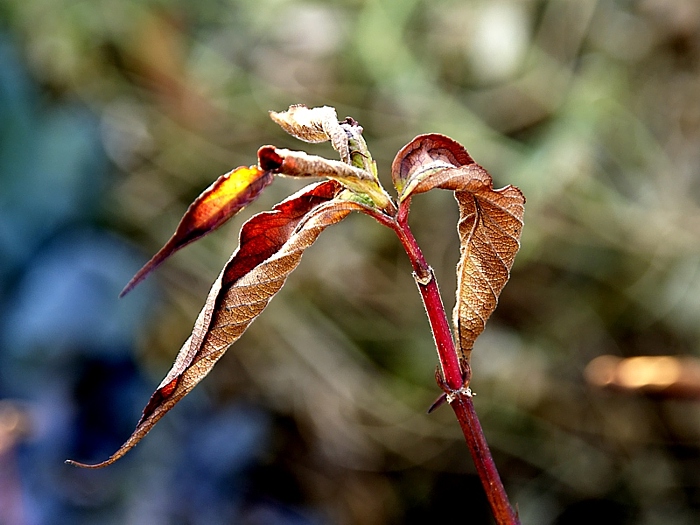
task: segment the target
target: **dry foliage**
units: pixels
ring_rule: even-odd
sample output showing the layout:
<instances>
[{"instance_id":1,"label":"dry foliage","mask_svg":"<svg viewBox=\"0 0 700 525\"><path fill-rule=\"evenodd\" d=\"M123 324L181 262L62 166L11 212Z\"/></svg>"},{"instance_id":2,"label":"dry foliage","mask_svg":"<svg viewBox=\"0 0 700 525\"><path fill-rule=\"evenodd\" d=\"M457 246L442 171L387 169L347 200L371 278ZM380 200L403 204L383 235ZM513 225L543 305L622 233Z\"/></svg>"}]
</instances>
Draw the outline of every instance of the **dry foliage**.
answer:
<instances>
[{"instance_id":1,"label":"dry foliage","mask_svg":"<svg viewBox=\"0 0 700 525\"><path fill-rule=\"evenodd\" d=\"M276 175L299 177L323 177L331 180L310 185L273 207L271 211L259 213L246 222L241 229L239 245L213 285L190 336L181 348L171 369L151 397L133 434L109 459L94 465L72 462L76 465L93 468L109 466L136 445L165 414L203 379L226 351L261 313L299 263L302 255L325 228L342 220L352 211L362 211L397 231L408 226L399 224L397 217L408 210L411 196L437 187L454 191L460 207L459 233L461 242L457 296L454 320L461 357L468 357L474 342L495 308L519 246L524 200L519 190L511 186L494 191L490 175L473 161L461 145L445 136L435 134L418 136L398 153L392 167L393 181L399 193L399 208L379 184L375 166L361 136L361 129L352 118L339 123L334 109L292 106L288 112L271 114L272 118L294 136L312 142L330 140L345 162L336 161L264 145L258 152L258 166L240 167L223 176L199 196L189 208L171 239L133 278L122 293L127 292L170 255L187 244L214 230L256 198Z\"/></svg>"}]
</instances>

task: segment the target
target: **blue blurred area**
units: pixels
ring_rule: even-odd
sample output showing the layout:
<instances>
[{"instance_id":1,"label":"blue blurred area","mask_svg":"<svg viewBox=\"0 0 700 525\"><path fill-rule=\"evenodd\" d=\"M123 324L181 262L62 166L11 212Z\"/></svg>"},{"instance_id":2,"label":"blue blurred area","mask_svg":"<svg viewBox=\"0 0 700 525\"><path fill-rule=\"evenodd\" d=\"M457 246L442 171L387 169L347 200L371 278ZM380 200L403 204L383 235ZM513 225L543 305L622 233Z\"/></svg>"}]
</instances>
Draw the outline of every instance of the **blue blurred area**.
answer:
<instances>
[{"instance_id":1,"label":"blue blurred area","mask_svg":"<svg viewBox=\"0 0 700 525\"><path fill-rule=\"evenodd\" d=\"M144 378L136 358L135 341L148 325L155 305L153 284L146 283L121 301L116 296L143 261L118 234L102 226L101 200L114 172L102 149L97 116L78 102L49 100L27 74L10 42L0 37L0 300L0 433L0 523L4 525L155 523L227 524L235 522L246 512L250 523L304 524L317 523L289 507L251 500L247 495L246 476L269 443L270 418L259 409L238 405L217 411L204 395L193 394L170 419L185 446L158 455L155 441L168 443L167 434L154 435L147 460L139 450L112 468L101 471L84 471L63 464L66 457L98 462L113 453L132 430L154 386L152 378ZM191 424L177 430L177 422L185 416Z\"/></svg>"},{"instance_id":2,"label":"blue blurred area","mask_svg":"<svg viewBox=\"0 0 700 525\"><path fill-rule=\"evenodd\" d=\"M40 246L65 227L94 219L100 196L106 182L107 164L100 145L96 119L85 109L71 104L49 105L44 109L37 89L23 71L9 45L0 43L0 118L3 123L0 145L0 253L2 257L0 270L7 279L14 271L20 271Z\"/></svg>"}]
</instances>

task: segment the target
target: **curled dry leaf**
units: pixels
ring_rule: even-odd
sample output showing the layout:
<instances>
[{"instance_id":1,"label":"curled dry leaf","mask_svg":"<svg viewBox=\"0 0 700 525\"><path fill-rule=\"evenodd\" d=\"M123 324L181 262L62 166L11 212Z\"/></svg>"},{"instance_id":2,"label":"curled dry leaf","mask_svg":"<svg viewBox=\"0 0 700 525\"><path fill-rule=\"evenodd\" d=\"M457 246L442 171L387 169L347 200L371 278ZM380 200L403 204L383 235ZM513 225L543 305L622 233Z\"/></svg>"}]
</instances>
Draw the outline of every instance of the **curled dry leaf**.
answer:
<instances>
[{"instance_id":1,"label":"curled dry leaf","mask_svg":"<svg viewBox=\"0 0 700 525\"><path fill-rule=\"evenodd\" d=\"M335 108L327 106L310 108L302 104L291 105L287 111L279 112L270 111L270 118L279 125L289 134L301 140L311 143L318 143L330 140L333 147L340 155L342 161L350 164L350 154L347 134L339 122Z\"/></svg>"},{"instance_id":2,"label":"curled dry leaf","mask_svg":"<svg viewBox=\"0 0 700 525\"><path fill-rule=\"evenodd\" d=\"M464 147L456 141L446 136L438 134L427 134L416 137L398 152L392 164L392 179L401 202L415 192L413 188L424 179L437 171L466 165L475 164L473 160ZM422 191L428 191L429 188Z\"/></svg>"},{"instance_id":3,"label":"curled dry leaf","mask_svg":"<svg viewBox=\"0 0 700 525\"><path fill-rule=\"evenodd\" d=\"M274 207L272 211L259 213L246 222L242 228L238 247L212 287L204 307L198 317L191 335L180 350L173 366L151 397L135 430L121 448L106 461L93 465L68 461L81 467L98 468L110 465L131 449L147 434L157 421L209 373L215 363L261 313L275 294L280 290L289 274L297 267L304 252L325 228L342 220L352 211L362 211L364 207L353 202L334 199L344 190L336 181L327 181L309 186Z\"/></svg>"},{"instance_id":4,"label":"curled dry leaf","mask_svg":"<svg viewBox=\"0 0 700 525\"><path fill-rule=\"evenodd\" d=\"M518 188L510 185L494 191L492 179L488 172L474 162L462 145L447 137L437 134L419 135L399 152L392 165L392 177L400 195L400 200L407 206L411 196L437 187L454 191L460 210L458 229L460 240L460 258L457 269L458 287L453 319L461 357L469 359L474 342L483 331L487 320L496 308L498 298L510 275L510 270L519 247L519 241L522 229L525 198Z\"/></svg>"},{"instance_id":5,"label":"curled dry leaf","mask_svg":"<svg viewBox=\"0 0 700 525\"><path fill-rule=\"evenodd\" d=\"M303 152L276 148L272 146L263 146L258 151L259 166L264 170L272 171L277 174L295 177L323 177L340 182L344 186L356 193L366 195L375 205L384 210L393 209L393 204L372 173L345 163L307 154Z\"/></svg>"},{"instance_id":6,"label":"curled dry leaf","mask_svg":"<svg viewBox=\"0 0 700 525\"><path fill-rule=\"evenodd\" d=\"M254 166L237 168L221 176L198 197L189 207L178 225L174 234L160 250L141 268L120 293L120 298L130 291L150 273L171 255L180 249L216 229L257 198L265 187L273 181L273 174Z\"/></svg>"}]
</instances>

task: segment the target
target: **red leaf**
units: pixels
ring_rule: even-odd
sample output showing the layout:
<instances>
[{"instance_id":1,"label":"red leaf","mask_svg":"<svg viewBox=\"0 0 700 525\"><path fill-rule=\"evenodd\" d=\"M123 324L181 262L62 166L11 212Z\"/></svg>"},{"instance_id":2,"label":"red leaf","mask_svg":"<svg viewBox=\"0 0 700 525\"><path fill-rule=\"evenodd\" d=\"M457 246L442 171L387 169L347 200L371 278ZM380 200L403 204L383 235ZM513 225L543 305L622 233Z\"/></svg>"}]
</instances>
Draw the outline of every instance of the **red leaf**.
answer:
<instances>
[{"instance_id":1,"label":"red leaf","mask_svg":"<svg viewBox=\"0 0 700 525\"><path fill-rule=\"evenodd\" d=\"M221 176L190 205L180 222L174 234L162 248L141 268L120 293L120 297L124 296L148 275L153 270L178 250L216 229L257 198L265 187L273 181L273 174L254 166L237 168L228 173Z\"/></svg>"},{"instance_id":2,"label":"red leaf","mask_svg":"<svg viewBox=\"0 0 700 525\"><path fill-rule=\"evenodd\" d=\"M257 214L245 223L241 231L239 246L213 285L205 304L197 319L191 335L182 347L171 369L151 397L135 430L122 447L106 461L93 465L68 461L81 467L100 468L113 463L131 449L146 435L159 419L207 375L217 361L257 317L283 285L287 277L297 266L305 249L311 245L325 228L342 220L352 211L364 211L363 205L335 198L342 190L342 185L332 180L307 187L274 207L272 211Z\"/></svg>"}]
</instances>

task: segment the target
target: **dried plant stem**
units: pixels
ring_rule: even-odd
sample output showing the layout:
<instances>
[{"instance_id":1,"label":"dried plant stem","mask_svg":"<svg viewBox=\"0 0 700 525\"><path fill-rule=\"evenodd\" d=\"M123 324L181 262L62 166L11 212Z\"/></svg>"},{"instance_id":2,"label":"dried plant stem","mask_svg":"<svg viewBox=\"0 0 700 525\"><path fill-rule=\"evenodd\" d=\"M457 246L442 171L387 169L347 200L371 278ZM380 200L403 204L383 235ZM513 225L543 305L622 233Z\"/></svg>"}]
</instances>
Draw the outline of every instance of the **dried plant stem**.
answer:
<instances>
[{"instance_id":1,"label":"dried plant stem","mask_svg":"<svg viewBox=\"0 0 700 525\"><path fill-rule=\"evenodd\" d=\"M429 320L440 362L441 378L438 382L445 392L449 403L456 415L461 427L496 521L500 525L519 525L520 521L509 501L481 427L472 400L472 394L466 386L455 345L433 271L427 263L409 227L407 220L408 202L401 205L397 218L392 220L385 216L375 218L395 231L401 242L410 260Z\"/></svg>"}]
</instances>

